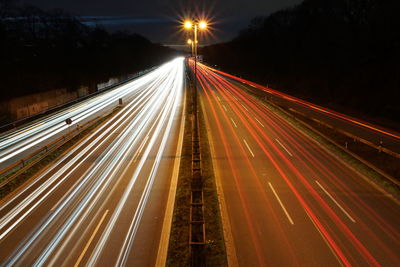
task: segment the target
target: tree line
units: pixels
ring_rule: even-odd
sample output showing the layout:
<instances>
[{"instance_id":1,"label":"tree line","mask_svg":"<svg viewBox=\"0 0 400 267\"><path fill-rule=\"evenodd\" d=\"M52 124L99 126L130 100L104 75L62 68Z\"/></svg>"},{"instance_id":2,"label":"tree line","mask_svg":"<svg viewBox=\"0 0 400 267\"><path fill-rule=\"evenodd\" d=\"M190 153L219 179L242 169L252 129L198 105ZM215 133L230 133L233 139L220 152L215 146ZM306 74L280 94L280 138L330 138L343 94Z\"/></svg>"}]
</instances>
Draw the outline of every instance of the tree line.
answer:
<instances>
[{"instance_id":1,"label":"tree line","mask_svg":"<svg viewBox=\"0 0 400 267\"><path fill-rule=\"evenodd\" d=\"M400 1L394 0L304 0L301 4L274 13L268 16L254 18L246 29L242 30L238 36L231 41L205 47L202 51L205 61L216 65L225 70L268 85L273 88L343 111L400 121L400 29Z\"/></svg>"},{"instance_id":2,"label":"tree line","mask_svg":"<svg viewBox=\"0 0 400 267\"><path fill-rule=\"evenodd\" d=\"M66 88L73 90L83 85L94 89L97 83L106 81L111 77L130 74L159 64L176 55L175 51L161 45L152 43L141 35L124 32L109 33L102 26L88 27L81 23L79 19L61 10L44 11L34 6L17 4L11 0L0 0L0 86L2 93L2 101L13 97L43 91L60 88Z\"/></svg>"}]
</instances>

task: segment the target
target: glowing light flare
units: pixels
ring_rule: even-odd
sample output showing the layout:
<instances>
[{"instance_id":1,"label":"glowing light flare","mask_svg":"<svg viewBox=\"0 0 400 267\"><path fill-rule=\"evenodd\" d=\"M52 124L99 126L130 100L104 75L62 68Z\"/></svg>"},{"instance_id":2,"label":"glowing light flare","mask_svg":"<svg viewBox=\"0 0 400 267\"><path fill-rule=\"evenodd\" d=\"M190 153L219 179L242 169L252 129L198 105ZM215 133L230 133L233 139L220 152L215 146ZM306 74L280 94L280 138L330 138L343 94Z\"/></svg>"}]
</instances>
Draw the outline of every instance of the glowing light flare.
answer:
<instances>
[{"instance_id":1,"label":"glowing light flare","mask_svg":"<svg viewBox=\"0 0 400 267\"><path fill-rule=\"evenodd\" d=\"M187 29L191 29L193 27L193 23L189 20L186 20L184 23L184 28Z\"/></svg>"},{"instance_id":2,"label":"glowing light flare","mask_svg":"<svg viewBox=\"0 0 400 267\"><path fill-rule=\"evenodd\" d=\"M201 20L198 25L199 25L199 29L203 30L207 29L207 25L208 25L206 21L202 20Z\"/></svg>"}]
</instances>

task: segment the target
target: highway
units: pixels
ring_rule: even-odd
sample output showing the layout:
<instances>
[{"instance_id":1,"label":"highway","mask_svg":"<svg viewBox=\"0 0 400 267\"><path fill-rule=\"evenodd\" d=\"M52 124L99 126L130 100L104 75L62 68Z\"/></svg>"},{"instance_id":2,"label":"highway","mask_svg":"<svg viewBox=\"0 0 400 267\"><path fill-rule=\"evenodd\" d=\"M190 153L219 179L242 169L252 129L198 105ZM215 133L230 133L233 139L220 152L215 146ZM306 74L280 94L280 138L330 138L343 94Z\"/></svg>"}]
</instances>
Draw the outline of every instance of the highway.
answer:
<instances>
[{"instance_id":1,"label":"highway","mask_svg":"<svg viewBox=\"0 0 400 267\"><path fill-rule=\"evenodd\" d=\"M377 146L381 145L400 155L400 133L385 128L381 126L370 123L326 108L286 94L281 92L235 76L229 74L204 65L202 66L222 75L235 85L240 87L245 86L249 90L263 97L266 97L287 108L291 108L309 117L314 118L346 132L361 138L374 144Z\"/></svg>"},{"instance_id":2,"label":"highway","mask_svg":"<svg viewBox=\"0 0 400 267\"><path fill-rule=\"evenodd\" d=\"M339 158L325 149L243 90L242 86L225 75L199 63L198 70L198 78L200 90L200 100L206 122L221 207L229 261L232 266L358 266L400 266L400 216L399 201L392 198Z\"/></svg>"},{"instance_id":3,"label":"highway","mask_svg":"<svg viewBox=\"0 0 400 267\"><path fill-rule=\"evenodd\" d=\"M0 136L0 169L1 169L43 147L47 144L70 131L79 125L82 125L94 118L103 116L109 113L119 105L119 99L126 103L131 101L145 88L152 85L157 78L164 75L168 72L168 67L163 66L137 79L91 98L54 113L1 135ZM72 121L72 125L67 125L65 121L69 117Z\"/></svg>"},{"instance_id":4,"label":"highway","mask_svg":"<svg viewBox=\"0 0 400 267\"><path fill-rule=\"evenodd\" d=\"M167 210L174 191L179 167L179 156L181 151L184 107L184 58L178 58L163 65L152 72L117 89L46 118L40 122L18 130L3 137L1 145L3 162L30 149L47 141L66 129L64 118L71 116L76 123L115 107L119 98L123 97L124 105L112 118L103 123L95 130L15 191L0 202L0 264L6 266L154 266L159 256L167 251L158 250L165 237L163 227L172 210Z\"/></svg>"}]
</instances>

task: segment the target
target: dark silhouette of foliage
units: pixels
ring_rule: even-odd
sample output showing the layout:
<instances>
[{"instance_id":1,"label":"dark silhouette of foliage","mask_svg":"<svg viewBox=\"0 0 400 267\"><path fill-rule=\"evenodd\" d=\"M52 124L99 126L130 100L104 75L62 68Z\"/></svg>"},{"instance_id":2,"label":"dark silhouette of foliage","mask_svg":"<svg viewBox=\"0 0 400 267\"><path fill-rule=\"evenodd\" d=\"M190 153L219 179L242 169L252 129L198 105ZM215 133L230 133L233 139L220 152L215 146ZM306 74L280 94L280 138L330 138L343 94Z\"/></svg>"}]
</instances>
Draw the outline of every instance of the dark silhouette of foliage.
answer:
<instances>
[{"instance_id":1,"label":"dark silhouette of foliage","mask_svg":"<svg viewBox=\"0 0 400 267\"><path fill-rule=\"evenodd\" d=\"M5 99L51 89L64 88L74 90L81 86L88 86L94 91L96 84L106 81L111 77L128 75L159 64L176 55L175 51L160 45L154 44L140 35L123 32L109 33L100 26L93 28L85 26L76 18L60 10L54 10L47 12L33 6L19 6L8 0L0 0L0 63L2 98Z\"/></svg>"},{"instance_id":2,"label":"dark silhouette of foliage","mask_svg":"<svg viewBox=\"0 0 400 267\"><path fill-rule=\"evenodd\" d=\"M400 117L400 64L400 1L394 0L305 0L298 6L276 12L266 17L259 17L252 20L248 28L242 31L236 38L229 42L205 47L202 51L206 62L213 63L226 70L300 97L344 111L378 117L389 117L398 121Z\"/></svg>"}]
</instances>

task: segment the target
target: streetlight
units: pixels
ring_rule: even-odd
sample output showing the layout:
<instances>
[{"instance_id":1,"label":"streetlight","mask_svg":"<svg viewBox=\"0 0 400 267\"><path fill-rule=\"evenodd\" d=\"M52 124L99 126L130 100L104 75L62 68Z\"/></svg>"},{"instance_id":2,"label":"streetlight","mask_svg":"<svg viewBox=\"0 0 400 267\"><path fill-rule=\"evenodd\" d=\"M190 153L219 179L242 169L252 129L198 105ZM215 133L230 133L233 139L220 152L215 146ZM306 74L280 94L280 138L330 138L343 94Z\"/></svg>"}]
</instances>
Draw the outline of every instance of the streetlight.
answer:
<instances>
[{"instance_id":1,"label":"streetlight","mask_svg":"<svg viewBox=\"0 0 400 267\"><path fill-rule=\"evenodd\" d=\"M197 35L197 31L200 30L206 30L208 26L207 22L203 20L196 21L186 20L184 23L184 28L188 30L193 30L193 37L194 37L192 42L194 42L194 52L195 60L196 62L197 52L197 42L198 44Z\"/></svg>"},{"instance_id":2,"label":"streetlight","mask_svg":"<svg viewBox=\"0 0 400 267\"><path fill-rule=\"evenodd\" d=\"M200 21L199 24L199 28L202 29L206 29L207 27L207 22L205 21Z\"/></svg>"},{"instance_id":3,"label":"streetlight","mask_svg":"<svg viewBox=\"0 0 400 267\"><path fill-rule=\"evenodd\" d=\"M195 87L196 89L197 79L197 46L198 42L197 37L197 33L198 29L202 30L206 30L207 28L207 22L203 20L192 21L190 20L186 20L184 23L184 28L188 30L193 30L193 41L191 41L192 45L192 56L194 51L195 67L194 65L195 83Z\"/></svg>"},{"instance_id":4,"label":"streetlight","mask_svg":"<svg viewBox=\"0 0 400 267\"><path fill-rule=\"evenodd\" d=\"M188 39L187 44L191 46L191 54L193 57L194 53L194 42L190 39ZM198 41L197 42L198 44Z\"/></svg>"},{"instance_id":5,"label":"streetlight","mask_svg":"<svg viewBox=\"0 0 400 267\"><path fill-rule=\"evenodd\" d=\"M192 27L193 26L191 21L187 20L186 22L185 20L184 27L187 29L191 29Z\"/></svg>"},{"instance_id":6,"label":"streetlight","mask_svg":"<svg viewBox=\"0 0 400 267\"><path fill-rule=\"evenodd\" d=\"M194 43L191 39L188 39L187 43L189 43L187 44L191 46L191 54L193 57Z\"/></svg>"}]
</instances>

